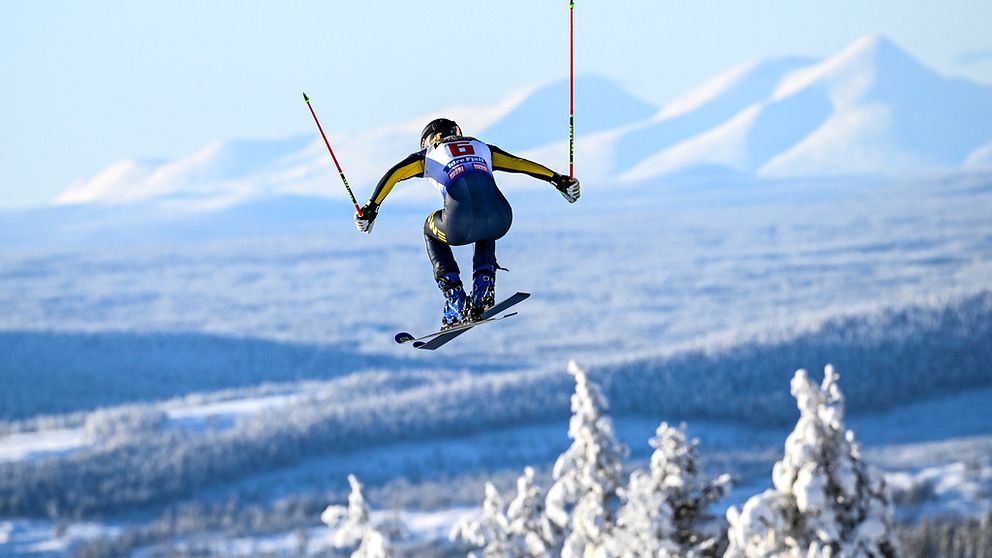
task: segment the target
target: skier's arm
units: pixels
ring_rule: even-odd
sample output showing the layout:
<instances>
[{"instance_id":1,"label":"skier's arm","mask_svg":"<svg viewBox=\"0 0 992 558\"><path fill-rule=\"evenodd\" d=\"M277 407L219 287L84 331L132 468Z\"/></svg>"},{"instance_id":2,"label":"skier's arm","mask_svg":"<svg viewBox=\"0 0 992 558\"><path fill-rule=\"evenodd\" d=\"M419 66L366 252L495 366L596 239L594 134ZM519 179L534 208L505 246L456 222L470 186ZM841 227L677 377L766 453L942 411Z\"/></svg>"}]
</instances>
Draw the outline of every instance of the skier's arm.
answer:
<instances>
[{"instance_id":1,"label":"skier's arm","mask_svg":"<svg viewBox=\"0 0 992 558\"><path fill-rule=\"evenodd\" d=\"M578 180L559 174L544 166L529 160L512 155L493 145L489 145L492 154L493 170L499 170L509 172L523 173L536 178L548 181L562 194L569 203L574 203L578 200L580 193L580 188Z\"/></svg>"},{"instance_id":2,"label":"skier's arm","mask_svg":"<svg viewBox=\"0 0 992 558\"><path fill-rule=\"evenodd\" d=\"M424 157L425 151L421 151L412 154L392 167L379 181L370 199L369 205L373 206L377 209L389 194L397 182L411 178L423 176L425 168Z\"/></svg>"},{"instance_id":3,"label":"skier's arm","mask_svg":"<svg viewBox=\"0 0 992 558\"><path fill-rule=\"evenodd\" d=\"M425 168L424 158L425 150L412 154L392 167L379 181L368 203L357 212L354 218L357 229L361 232L370 233L380 205L388 195L397 182L411 178L423 176Z\"/></svg>"},{"instance_id":4,"label":"skier's arm","mask_svg":"<svg viewBox=\"0 0 992 558\"><path fill-rule=\"evenodd\" d=\"M535 178L551 182L557 173L546 167L530 160L512 155L493 145L489 145L492 154L493 170L526 174Z\"/></svg>"}]
</instances>

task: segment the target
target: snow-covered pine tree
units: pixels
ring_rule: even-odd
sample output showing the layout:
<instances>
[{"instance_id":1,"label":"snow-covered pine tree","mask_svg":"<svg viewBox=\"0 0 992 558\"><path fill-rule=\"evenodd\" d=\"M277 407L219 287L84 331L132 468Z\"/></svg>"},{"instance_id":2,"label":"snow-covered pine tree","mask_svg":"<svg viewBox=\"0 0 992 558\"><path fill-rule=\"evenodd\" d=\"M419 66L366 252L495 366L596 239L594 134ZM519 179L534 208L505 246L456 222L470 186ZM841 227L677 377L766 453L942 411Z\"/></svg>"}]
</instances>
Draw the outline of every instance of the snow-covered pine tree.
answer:
<instances>
[{"instance_id":1,"label":"snow-covered pine tree","mask_svg":"<svg viewBox=\"0 0 992 558\"><path fill-rule=\"evenodd\" d=\"M570 421L568 435L574 442L556 461L553 471L553 483L546 498L546 514L552 527L549 539L561 541L560 554L563 558L580 558L605 554L605 544L614 523L615 513L619 503L617 492L622 483L622 460L627 450L616 440L610 419L603 414L607 409L607 404L597 387L589 382L585 373L573 360L569 365L569 373L575 377L576 389L571 398L572 417Z\"/></svg>"},{"instance_id":2,"label":"snow-covered pine tree","mask_svg":"<svg viewBox=\"0 0 992 558\"><path fill-rule=\"evenodd\" d=\"M481 517L477 519L464 519L457 522L449 534L450 541L463 541L475 546L482 548L482 557L487 558L515 558L522 555L516 547L511 537L508 519L504 512L503 501L497 489L492 484L487 482L485 486L485 498L483 503ZM476 553L469 553L470 558L476 557Z\"/></svg>"},{"instance_id":3,"label":"snow-covered pine tree","mask_svg":"<svg viewBox=\"0 0 992 558\"><path fill-rule=\"evenodd\" d=\"M348 481L351 489L348 498L348 507L329 505L321 515L321 520L329 526L336 529L332 541L335 547L342 548L356 545L361 541L370 522L369 510L362 492L362 486L354 475L348 475Z\"/></svg>"},{"instance_id":4,"label":"snow-covered pine tree","mask_svg":"<svg viewBox=\"0 0 992 558\"><path fill-rule=\"evenodd\" d=\"M374 528L370 528L362 539L361 543L358 548L351 556L351 558L390 558L390 547L389 542L384 535Z\"/></svg>"},{"instance_id":5,"label":"snow-covered pine tree","mask_svg":"<svg viewBox=\"0 0 992 558\"><path fill-rule=\"evenodd\" d=\"M517 479L517 495L507 508L507 519L509 523L509 532L526 551L526 556L537 558L551 558L551 542L548 538L549 528L547 519L544 513L544 504L542 491L534 484L534 468L526 467L523 474Z\"/></svg>"},{"instance_id":6,"label":"snow-covered pine tree","mask_svg":"<svg viewBox=\"0 0 992 558\"><path fill-rule=\"evenodd\" d=\"M655 450L652 454L649 471L634 471L626 488L619 491L623 502L618 514L617 525L611 546L615 555L662 557L672 556L687 557L700 556L712 550L716 541L714 536L705 534L699 524L708 506L725 495L729 484L729 475L723 475L705 483L699 480L698 457L698 440L688 440L684 425L675 428L662 421L650 443Z\"/></svg>"},{"instance_id":7,"label":"snow-covered pine tree","mask_svg":"<svg viewBox=\"0 0 992 558\"><path fill-rule=\"evenodd\" d=\"M620 489L619 493L623 503L618 513L617 525L607 543L612 556L648 557L666 557L674 555L678 549L674 541L674 525L672 508L650 473L642 470L632 472L626 488Z\"/></svg>"},{"instance_id":8,"label":"snow-covered pine tree","mask_svg":"<svg viewBox=\"0 0 992 558\"><path fill-rule=\"evenodd\" d=\"M786 440L784 458L776 463L773 470L773 488L748 500L739 512L734 506L727 511L729 545L725 558L761 556L832 557L889 557L898 555L892 523L892 510L882 476L863 463L854 435L843 427L844 403L833 367L828 365L821 387L811 381L804 370L797 371L791 383L791 392L797 401L800 417L794 430Z\"/></svg>"},{"instance_id":9,"label":"snow-covered pine tree","mask_svg":"<svg viewBox=\"0 0 992 558\"><path fill-rule=\"evenodd\" d=\"M347 508L332 505L327 507L321 515L321 521L336 530L333 536L332 543L336 548L347 548L359 545L350 558L389 558L389 542L375 527L370 520L369 510L362 492L362 486L354 475L349 475L348 480L351 490L349 494Z\"/></svg>"}]
</instances>

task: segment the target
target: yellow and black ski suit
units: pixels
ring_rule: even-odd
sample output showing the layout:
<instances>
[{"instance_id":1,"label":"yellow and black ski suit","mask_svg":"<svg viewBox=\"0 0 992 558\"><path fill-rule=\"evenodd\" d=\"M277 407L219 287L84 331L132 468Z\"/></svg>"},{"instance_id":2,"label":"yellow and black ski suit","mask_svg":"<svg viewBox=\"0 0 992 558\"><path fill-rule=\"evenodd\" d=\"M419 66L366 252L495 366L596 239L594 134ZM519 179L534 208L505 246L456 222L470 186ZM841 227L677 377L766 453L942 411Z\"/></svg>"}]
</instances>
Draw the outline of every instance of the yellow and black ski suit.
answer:
<instances>
[{"instance_id":1,"label":"yellow and black ski suit","mask_svg":"<svg viewBox=\"0 0 992 558\"><path fill-rule=\"evenodd\" d=\"M564 177L537 163L508 153L499 148L469 137L447 137L440 143L412 154L391 168L378 183L367 207L374 214L398 182L411 178L425 177L441 191L444 207L429 215L424 226L424 234L428 253L434 268L435 279L439 280L448 273L458 273L459 269L450 247L475 243L473 272L483 270L494 272L498 266L495 254L495 241L506 234L512 222L511 207L494 180L493 171L521 173L556 184L562 181Z\"/></svg>"}]
</instances>

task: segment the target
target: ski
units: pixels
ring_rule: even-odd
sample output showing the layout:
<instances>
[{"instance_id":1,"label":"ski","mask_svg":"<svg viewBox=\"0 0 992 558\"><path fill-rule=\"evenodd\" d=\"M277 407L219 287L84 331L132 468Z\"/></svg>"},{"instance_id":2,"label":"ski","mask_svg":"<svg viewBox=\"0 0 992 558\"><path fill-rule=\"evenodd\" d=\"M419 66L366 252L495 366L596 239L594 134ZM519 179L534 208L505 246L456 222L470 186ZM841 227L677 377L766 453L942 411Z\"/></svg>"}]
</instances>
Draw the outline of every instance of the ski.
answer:
<instances>
[{"instance_id":1,"label":"ski","mask_svg":"<svg viewBox=\"0 0 992 558\"><path fill-rule=\"evenodd\" d=\"M427 350L434 350L442 346L463 333L476 326L501 320L514 316L516 312L499 316L499 314L529 297L530 293L518 292L508 298L498 303L483 313L478 320L465 323L438 331L418 338L407 332L397 333L394 338L396 342L401 344L412 343L415 348Z\"/></svg>"},{"instance_id":2,"label":"ski","mask_svg":"<svg viewBox=\"0 0 992 558\"><path fill-rule=\"evenodd\" d=\"M505 319L518 314L514 312L502 316L485 319L481 319L464 323L416 338L414 338L411 333L403 332L396 334L395 338L396 342L401 344L412 343L414 347L419 348L427 342L440 336L448 334L459 333L476 326Z\"/></svg>"}]
</instances>

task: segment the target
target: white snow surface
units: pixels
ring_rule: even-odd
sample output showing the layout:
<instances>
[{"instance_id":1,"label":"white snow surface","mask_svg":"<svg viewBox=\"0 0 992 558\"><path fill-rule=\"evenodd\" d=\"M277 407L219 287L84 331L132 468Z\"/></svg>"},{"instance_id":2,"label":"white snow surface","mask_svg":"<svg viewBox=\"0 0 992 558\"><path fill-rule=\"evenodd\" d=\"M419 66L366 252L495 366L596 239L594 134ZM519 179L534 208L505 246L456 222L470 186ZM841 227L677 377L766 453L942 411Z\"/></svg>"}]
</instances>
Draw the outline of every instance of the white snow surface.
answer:
<instances>
[{"instance_id":1,"label":"white snow surface","mask_svg":"<svg viewBox=\"0 0 992 558\"><path fill-rule=\"evenodd\" d=\"M12 520L0 519L0 557L40 557L67 556L74 544L107 536L114 536L120 532L120 528L114 525L91 522L70 522L63 526L59 534L55 533L57 526L47 520Z\"/></svg>"},{"instance_id":2,"label":"white snow surface","mask_svg":"<svg viewBox=\"0 0 992 558\"><path fill-rule=\"evenodd\" d=\"M971 153L969 155L965 163L965 168L992 168L992 142L989 143L977 148Z\"/></svg>"},{"instance_id":3,"label":"white snow surface","mask_svg":"<svg viewBox=\"0 0 992 558\"><path fill-rule=\"evenodd\" d=\"M291 405L305 396L301 393L285 394L242 399L222 400L210 403L187 405L169 409L167 413L168 418L176 424L187 428L201 426L215 426L219 424L231 424L239 418L246 417L268 411L278 412L278 408Z\"/></svg>"},{"instance_id":4,"label":"white snow surface","mask_svg":"<svg viewBox=\"0 0 992 558\"><path fill-rule=\"evenodd\" d=\"M4 436L0 436L0 462L36 459L48 456L74 451L85 446L86 442L82 429L72 429L62 428L45 430L38 432L17 433Z\"/></svg>"}]
</instances>

